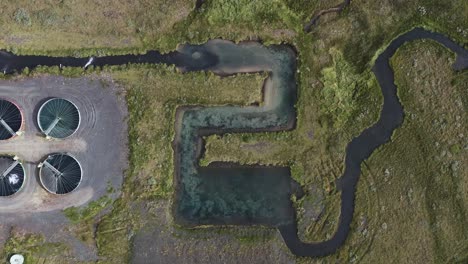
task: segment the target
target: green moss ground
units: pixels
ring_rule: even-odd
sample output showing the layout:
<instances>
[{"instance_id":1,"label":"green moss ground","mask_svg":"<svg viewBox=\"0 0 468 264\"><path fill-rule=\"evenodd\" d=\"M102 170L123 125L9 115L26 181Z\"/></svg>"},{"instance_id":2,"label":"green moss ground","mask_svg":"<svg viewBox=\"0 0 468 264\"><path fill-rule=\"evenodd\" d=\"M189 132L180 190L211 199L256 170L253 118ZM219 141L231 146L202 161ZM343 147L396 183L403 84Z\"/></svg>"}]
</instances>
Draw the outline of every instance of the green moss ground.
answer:
<instances>
[{"instance_id":1,"label":"green moss ground","mask_svg":"<svg viewBox=\"0 0 468 264\"><path fill-rule=\"evenodd\" d=\"M33 234L26 234L18 231L12 230L9 238L7 242L3 247L3 252L0 258L6 261L13 253L21 253L25 259L25 263L62 263L73 258L69 248L62 244L58 243L52 243L46 242L42 236Z\"/></svg>"}]
</instances>

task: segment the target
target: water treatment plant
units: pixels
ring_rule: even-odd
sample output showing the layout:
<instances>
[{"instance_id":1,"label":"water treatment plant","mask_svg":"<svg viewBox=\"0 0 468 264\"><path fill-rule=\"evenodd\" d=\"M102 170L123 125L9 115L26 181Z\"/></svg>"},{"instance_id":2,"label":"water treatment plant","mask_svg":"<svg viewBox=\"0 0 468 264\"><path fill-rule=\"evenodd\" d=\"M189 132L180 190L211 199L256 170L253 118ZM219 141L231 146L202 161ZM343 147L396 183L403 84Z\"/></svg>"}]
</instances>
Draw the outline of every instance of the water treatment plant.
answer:
<instances>
[{"instance_id":1,"label":"water treatment plant","mask_svg":"<svg viewBox=\"0 0 468 264\"><path fill-rule=\"evenodd\" d=\"M42 161L37 165L39 169L39 177L41 185L50 193L55 194L66 194L75 190L79 185L82 180L82 169L80 164L75 158L68 154L64 153L51 153ZM37 124L41 131L48 139L52 138L62 140L71 136L78 130L80 122L80 114L77 106L70 101L62 98L53 98L47 100L41 104L37 113ZM16 194L23 186L26 177L26 173L19 156L4 156L0 158L1 183L0 181L0 196L4 197ZM0 99L0 122L1 128L0 132L1 140L7 140L17 136L21 136L20 130L25 129L24 118L19 106L5 99Z\"/></svg>"},{"instance_id":2,"label":"water treatment plant","mask_svg":"<svg viewBox=\"0 0 468 264\"><path fill-rule=\"evenodd\" d=\"M23 125L23 116L18 106L12 102L5 99L0 98L0 140L6 140L11 138L17 135L20 131Z\"/></svg>"},{"instance_id":3,"label":"water treatment plant","mask_svg":"<svg viewBox=\"0 0 468 264\"><path fill-rule=\"evenodd\" d=\"M113 91L102 89L102 83L87 79L68 79L44 78L42 84L33 79L20 81L3 81L0 87L0 98L7 98L1 101L2 118L7 126L2 126L2 135L9 135L8 140L1 140L0 153L4 155L0 169L2 171L1 188L0 209L5 215L4 220L8 222L8 214L15 212L22 214L33 215L43 212L56 212L68 207L81 205L105 195L109 187L116 188L121 184L123 169L125 165L124 158L126 152L123 148L126 140L123 136L125 129L122 120L126 110L116 99ZM101 162L95 162L98 156ZM112 151L108 146L115 146ZM97 88L101 92L94 92ZM14 132L9 134L10 128Z\"/></svg>"},{"instance_id":4,"label":"water treatment plant","mask_svg":"<svg viewBox=\"0 0 468 264\"><path fill-rule=\"evenodd\" d=\"M9 196L13 195L19 191L23 185L26 176L25 173L24 168L20 162L16 158L7 156L0 156L0 173L1 171L0 180L0 196L2 197Z\"/></svg>"},{"instance_id":5,"label":"water treatment plant","mask_svg":"<svg viewBox=\"0 0 468 264\"><path fill-rule=\"evenodd\" d=\"M48 156L44 161L40 163L39 175L41 183L45 189L51 193L56 194L66 194L71 192L75 190L79 185L82 179L82 171L80 163L74 158L68 154L62 153L56 153Z\"/></svg>"},{"instance_id":6,"label":"water treatment plant","mask_svg":"<svg viewBox=\"0 0 468 264\"><path fill-rule=\"evenodd\" d=\"M468 261L468 128L466 114L468 83L468 4L463 0L442 1L428 0L390 1L227 0L77 1L17 1L0 2L0 227L0 259L7 262L100 264L129 263L139 264L246 263L258 264L377 263L464 263Z\"/></svg>"},{"instance_id":7,"label":"water treatment plant","mask_svg":"<svg viewBox=\"0 0 468 264\"><path fill-rule=\"evenodd\" d=\"M71 102L67 100L60 98L55 98L48 100L40 107L37 118L39 127L44 134L48 137L63 139L68 137L75 133L79 126L80 122L80 115L79 111L75 105Z\"/></svg>"}]
</instances>

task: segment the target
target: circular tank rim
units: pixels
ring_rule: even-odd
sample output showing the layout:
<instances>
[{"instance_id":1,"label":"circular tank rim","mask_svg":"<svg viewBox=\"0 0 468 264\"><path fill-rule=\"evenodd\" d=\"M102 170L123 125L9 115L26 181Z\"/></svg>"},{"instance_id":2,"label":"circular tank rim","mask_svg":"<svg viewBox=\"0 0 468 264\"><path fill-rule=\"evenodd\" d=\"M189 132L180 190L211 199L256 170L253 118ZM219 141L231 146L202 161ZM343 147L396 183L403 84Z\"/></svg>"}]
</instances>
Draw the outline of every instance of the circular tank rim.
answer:
<instances>
[{"instance_id":1,"label":"circular tank rim","mask_svg":"<svg viewBox=\"0 0 468 264\"><path fill-rule=\"evenodd\" d=\"M38 175L41 186L49 193L56 195L67 195L72 193L76 191L81 184L81 183L83 179L83 169L81 164L75 156L66 152L55 152L57 153L52 153L47 155L42 161L41 163L48 159L49 156L58 155L65 155L69 156L74 159L77 163L80 169L80 180L75 188L71 191L70 192L61 194L50 191L44 184L42 180L42 170L43 166L42 165L39 169L39 173Z\"/></svg>"},{"instance_id":2,"label":"circular tank rim","mask_svg":"<svg viewBox=\"0 0 468 264\"><path fill-rule=\"evenodd\" d=\"M41 125L39 120L41 112L42 111L44 106L50 102L54 100L63 100L68 102L73 105L76 109L78 114L78 125L76 129L69 135L65 137L61 138L54 137L50 136L49 137L56 139L66 139L73 136L78 130L80 128L81 122L81 114L79 109L73 102L69 100L64 98L55 97L49 99L42 104L38 111L36 121L40 130L44 135L44 130Z\"/></svg>"},{"instance_id":3,"label":"circular tank rim","mask_svg":"<svg viewBox=\"0 0 468 264\"><path fill-rule=\"evenodd\" d=\"M22 254L18 253L13 253L15 254L11 254L8 259L10 264L24 264L24 256ZM19 261L16 261L17 260Z\"/></svg>"},{"instance_id":4,"label":"circular tank rim","mask_svg":"<svg viewBox=\"0 0 468 264\"><path fill-rule=\"evenodd\" d=\"M10 199L15 197L13 196L15 196L23 190L27 178L27 174L24 166L20 161L19 164L21 167L24 173L24 177L23 182L20 188L14 193L10 195L4 196L0 196L0 199ZM8 155L0 155L0 158L10 158L14 159L14 156Z\"/></svg>"},{"instance_id":5,"label":"circular tank rim","mask_svg":"<svg viewBox=\"0 0 468 264\"><path fill-rule=\"evenodd\" d=\"M0 140L0 142L11 140L19 136L20 135L16 134L18 132L23 131L25 127L25 123L24 112L23 110L15 100L10 99L6 97L0 97L0 100L4 100L9 102L16 106L20 113L21 119L21 124L20 128L16 131L15 131L15 135L7 139Z\"/></svg>"}]
</instances>

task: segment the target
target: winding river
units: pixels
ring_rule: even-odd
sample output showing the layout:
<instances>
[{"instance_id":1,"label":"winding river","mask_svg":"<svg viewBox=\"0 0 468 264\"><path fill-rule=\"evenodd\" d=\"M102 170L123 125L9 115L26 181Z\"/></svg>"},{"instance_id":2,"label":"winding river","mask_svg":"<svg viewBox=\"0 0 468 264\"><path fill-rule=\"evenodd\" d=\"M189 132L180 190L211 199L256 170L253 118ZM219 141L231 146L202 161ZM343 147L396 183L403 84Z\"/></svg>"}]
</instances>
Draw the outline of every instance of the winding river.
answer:
<instances>
[{"instance_id":1,"label":"winding river","mask_svg":"<svg viewBox=\"0 0 468 264\"><path fill-rule=\"evenodd\" d=\"M178 108L176 116L176 133L173 144L176 168L173 213L176 223L190 227L205 225L247 225L258 224L277 227L290 250L294 255L317 257L334 253L346 241L353 217L356 186L361 172L360 165L378 147L390 141L394 130L402 124L404 116L403 108L399 101L389 60L400 46L409 41L420 39L433 39L458 55L453 67L454 71L468 68L468 51L441 34L416 28L393 40L387 48L378 56L372 69L382 90L384 101L379 120L351 141L346 148L345 169L337 184L341 194L341 210L338 228L332 238L326 241L314 243L304 243L298 238L294 207L289 199L292 194L302 195L300 187L291 179L290 170L286 167L249 166L220 162L204 167L199 166L199 160L204 150L203 138L207 135L242 132L282 131L294 129L296 120L295 104L297 99L296 74L296 52L287 45L275 45L266 47L256 42L246 42L238 44L222 40L212 40L202 45L182 45L175 51L165 54L155 51L140 55L126 55L84 58L33 56L19 56L0 50L0 70L6 73L20 72L27 67L32 69L40 65L63 67L67 66L80 67L115 65L134 63L172 64L184 71L211 71L222 76L251 72L268 72L263 88L263 105L246 107L234 106L188 106Z\"/></svg>"},{"instance_id":2,"label":"winding river","mask_svg":"<svg viewBox=\"0 0 468 264\"><path fill-rule=\"evenodd\" d=\"M458 56L452 67L456 70L468 69L468 50L466 50L442 34L428 31L421 28L416 28L406 33L401 35L392 41L388 47L378 56L372 69L380 85L383 96L383 106L381 111L379 120L372 126L366 129L349 143L346 148L345 169L343 174L339 179L337 183L339 190L341 190L341 209L338 228L332 238L326 241L315 243L303 243L298 237L296 223L279 227L281 233L285 242L293 254L300 256L311 256L315 257L328 255L334 253L345 241L348 235L353 217L356 187L358 182L361 171L361 163L369 157L377 148L390 141L393 133L403 122L404 116L403 108L397 95L397 88L394 82L394 74L390 65L390 60L400 46L410 41L420 39L430 39L436 41L452 51Z\"/></svg>"}]
</instances>

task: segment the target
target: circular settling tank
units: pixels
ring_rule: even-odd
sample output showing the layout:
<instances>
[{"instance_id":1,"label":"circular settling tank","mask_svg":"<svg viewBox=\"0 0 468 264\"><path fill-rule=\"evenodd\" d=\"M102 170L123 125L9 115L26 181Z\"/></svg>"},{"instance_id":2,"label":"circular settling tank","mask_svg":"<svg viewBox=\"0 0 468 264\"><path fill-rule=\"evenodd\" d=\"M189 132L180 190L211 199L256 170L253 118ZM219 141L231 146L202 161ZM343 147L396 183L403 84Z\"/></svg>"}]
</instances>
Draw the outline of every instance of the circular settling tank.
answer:
<instances>
[{"instance_id":1,"label":"circular settling tank","mask_svg":"<svg viewBox=\"0 0 468 264\"><path fill-rule=\"evenodd\" d=\"M12 195L18 192L22 187L24 182L25 176L25 172L23 167L20 162L12 157L8 156L0 156L0 196L4 197Z\"/></svg>"},{"instance_id":2,"label":"circular settling tank","mask_svg":"<svg viewBox=\"0 0 468 264\"><path fill-rule=\"evenodd\" d=\"M13 103L9 101L4 99L0 99L0 140L4 140L9 139L17 135L17 132L21 129L23 121L22 114L18 106Z\"/></svg>"},{"instance_id":3,"label":"circular settling tank","mask_svg":"<svg viewBox=\"0 0 468 264\"><path fill-rule=\"evenodd\" d=\"M62 139L70 136L75 133L78 128L80 124L80 114L78 108L71 102L65 99L59 98L54 98L45 102L40 108L38 114L38 124L40 129L45 135L49 137Z\"/></svg>"},{"instance_id":4,"label":"circular settling tank","mask_svg":"<svg viewBox=\"0 0 468 264\"><path fill-rule=\"evenodd\" d=\"M82 169L80 163L73 157L68 154L62 153L50 154L40 165L39 175L41 183L46 190L51 193L56 194L66 194L71 192L75 190L79 185L82 179Z\"/></svg>"}]
</instances>

